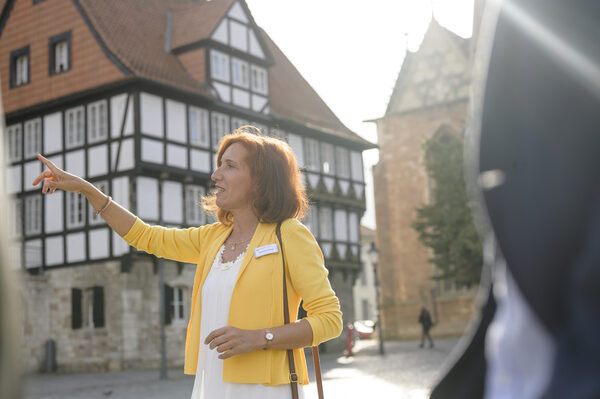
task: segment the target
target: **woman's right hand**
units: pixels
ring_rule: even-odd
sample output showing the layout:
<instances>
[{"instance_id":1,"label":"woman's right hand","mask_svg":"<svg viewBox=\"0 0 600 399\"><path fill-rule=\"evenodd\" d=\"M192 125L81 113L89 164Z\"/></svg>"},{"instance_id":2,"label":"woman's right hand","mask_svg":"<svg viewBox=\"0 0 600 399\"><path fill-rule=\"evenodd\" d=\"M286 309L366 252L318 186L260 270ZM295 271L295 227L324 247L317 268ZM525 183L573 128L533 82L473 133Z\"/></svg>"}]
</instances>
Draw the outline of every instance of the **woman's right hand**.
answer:
<instances>
[{"instance_id":1,"label":"woman's right hand","mask_svg":"<svg viewBox=\"0 0 600 399\"><path fill-rule=\"evenodd\" d=\"M48 169L43 171L33 182L32 185L36 186L44 179L44 183L42 189L42 193L46 194L49 190L51 195L56 189L60 189L73 192L82 193L82 191L88 183L83 179L67 172L59 168L52 162L47 159L38 153L37 157Z\"/></svg>"}]
</instances>

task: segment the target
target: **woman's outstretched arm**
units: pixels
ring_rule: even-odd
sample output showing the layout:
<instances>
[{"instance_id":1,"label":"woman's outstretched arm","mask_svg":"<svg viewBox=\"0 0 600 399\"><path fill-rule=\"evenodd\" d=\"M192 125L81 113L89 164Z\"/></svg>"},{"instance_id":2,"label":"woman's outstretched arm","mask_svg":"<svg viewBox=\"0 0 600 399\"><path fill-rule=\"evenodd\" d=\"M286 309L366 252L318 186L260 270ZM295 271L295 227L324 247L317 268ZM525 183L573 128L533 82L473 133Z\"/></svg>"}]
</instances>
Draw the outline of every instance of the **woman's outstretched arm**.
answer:
<instances>
[{"instance_id":1,"label":"woman's outstretched arm","mask_svg":"<svg viewBox=\"0 0 600 399\"><path fill-rule=\"evenodd\" d=\"M38 153L38 158L48 169L44 171L33 181L32 185L36 185L43 181L42 194L50 193L51 195L57 189L83 194L87 199L93 208L97 211L103 210L108 203L109 197L87 181L79 177L69 173L59 168L53 163ZM110 227L122 237L129 231L136 221L136 216L112 200L110 205L103 211L101 215Z\"/></svg>"}]
</instances>

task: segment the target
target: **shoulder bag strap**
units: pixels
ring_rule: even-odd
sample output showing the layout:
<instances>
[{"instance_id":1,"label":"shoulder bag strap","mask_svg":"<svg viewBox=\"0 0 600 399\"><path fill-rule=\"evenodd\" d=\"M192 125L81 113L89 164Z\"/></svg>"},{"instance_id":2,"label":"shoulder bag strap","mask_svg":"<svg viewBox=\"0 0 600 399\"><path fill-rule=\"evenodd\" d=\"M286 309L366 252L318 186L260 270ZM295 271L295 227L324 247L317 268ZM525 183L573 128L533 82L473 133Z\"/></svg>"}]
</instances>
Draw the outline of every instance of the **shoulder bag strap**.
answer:
<instances>
[{"instance_id":1,"label":"shoulder bag strap","mask_svg":"<svg viewBox=\"0 0 600 399\"><path fill-rule=\"evenodd\" d=\"M283 290L284 312L284 320L285 324L290 324L289 315L289 310L287 292L285 264L285 258L281 233L281 226L282 222L278 222L276 229L276 234L280 244L283 267ZM287 350L290 374L290 382L292 393L292 399L299 399L298 386L298 376L295 369L295 366L293 350L289 349ZM319 355L318 346L313 346L312 350L315 369L318 392L318 399L324 399L321 375Z\"/></svg>"}]
</instances>

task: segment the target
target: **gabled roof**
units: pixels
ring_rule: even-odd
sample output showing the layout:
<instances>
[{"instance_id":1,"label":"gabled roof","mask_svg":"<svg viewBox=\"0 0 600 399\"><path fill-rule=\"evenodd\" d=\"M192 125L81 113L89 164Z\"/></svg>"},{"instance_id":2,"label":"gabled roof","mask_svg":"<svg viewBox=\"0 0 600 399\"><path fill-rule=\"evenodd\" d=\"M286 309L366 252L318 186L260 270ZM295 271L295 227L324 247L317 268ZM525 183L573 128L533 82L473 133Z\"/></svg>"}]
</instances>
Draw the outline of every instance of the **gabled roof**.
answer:
<instances>
[{"instance_id":1,"label":"gabled roof","mask_svg":"<svg viewBox=\"0 0 600 399\"><path fill-rule=\"evenodd\" d=\"M212 99L217 100L205 83L197 81L186 70L174 52L165 50L167 31L167 14L171 10L171 50L207 40L236 0L72 0L108 58L124 72L123 79L135 77L174 87ZM269 69L271 105L272 116L355 142L364 148L374 148L373 144L363 139L344 125L300 74L287 58L262 29L256 26L244 0L238 0L249 15L251 25L257 28L257 38L268 52L267 63L275 62ZM9 17L10 11L15 0L0 0L3 22Z\"/></svg>"},{"instance_id":2,"label":"gabled roof","mask_svg":"<svg viewBox=\"0 0 600 399\"><path fill-rule=\"evenodd\" d=\"M455 34L455 33L440 25L438 21L433 17L424 36L421 46L434 30L440 31L445 38L456 47L463 56L468 59L469 58L470 40L469 38L463 38ZM409 72L411 64L419 54L420 48L415 52L407 51L399 73L397 78L385 112L386 115L392 112L394 100L400 93L405 83L405 79Z\"/></svg>"}]
</instances>

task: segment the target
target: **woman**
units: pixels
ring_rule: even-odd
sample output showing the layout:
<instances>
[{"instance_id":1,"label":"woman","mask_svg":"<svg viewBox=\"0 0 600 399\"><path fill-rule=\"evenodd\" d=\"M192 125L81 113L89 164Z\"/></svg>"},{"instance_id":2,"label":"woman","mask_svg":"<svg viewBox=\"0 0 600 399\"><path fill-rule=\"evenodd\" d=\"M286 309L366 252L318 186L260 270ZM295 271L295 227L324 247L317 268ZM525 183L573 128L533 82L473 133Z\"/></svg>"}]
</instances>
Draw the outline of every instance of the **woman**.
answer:
<instances>
[{"instance_id":1,"label":"woman","mask_svg":"<svg viewBox=\"0 0 600 399\"><path fill-rule=\"evenodd\" d=\"M214 213L219 222L195 228L175 229L147 225L86 181L61 170L39 154L39 158L48 168L33 182L34 186L44 180L42 193L52 193L57 189L81 193L113 229L131 245L156 256L197 265L192 295L191 315L187 331L184 373L196 375L192 398L290 398L290 375L286 355L286 349L293 349L299 383L303 385L308 383L303 347L315 345L338 336L343 328L338 300L329 283L323 257L318 245L308 229L297 220L306 213L308 203L297 165L291 148L283 141L256 134L259 130L251 126L244 126L223 139L217 155L217 168L211 176L216 188L215 194L204 201L204 208ZM281 233L285 251L287 291L292 324L284 325L283 306L283 276L281 251L276 234L277 222L281 222ZM308 316L301 320L295 320L301 299Z\"/></svg>"}]
</instances>

